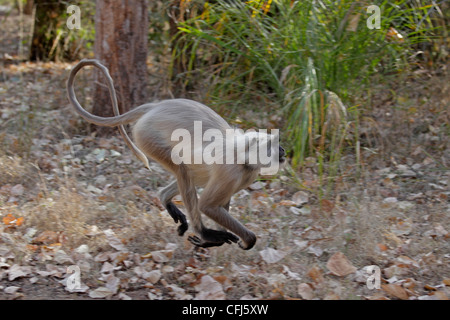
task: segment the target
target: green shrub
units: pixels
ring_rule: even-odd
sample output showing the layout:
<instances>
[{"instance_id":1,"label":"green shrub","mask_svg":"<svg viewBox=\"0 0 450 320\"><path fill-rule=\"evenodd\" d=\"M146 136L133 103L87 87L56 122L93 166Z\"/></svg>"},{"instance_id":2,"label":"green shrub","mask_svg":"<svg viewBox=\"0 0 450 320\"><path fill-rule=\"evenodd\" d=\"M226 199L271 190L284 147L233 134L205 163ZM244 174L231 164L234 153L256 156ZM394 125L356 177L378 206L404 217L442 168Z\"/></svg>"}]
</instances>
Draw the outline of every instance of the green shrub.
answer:
<instances>
[{"instance_id":1,"label":"green shrub","mask_svg":"<svg viewBox=\"0 0 450 320\"><path fill-rule=\"evenodd\" d=\"M347 1L288 0L270 1L233 1L217 0L215 4L205 3L202 13L187 21L179 24L178 45L173 48L173 58L184 63L186 71L183 75L185 85L196 81L198 72L211 83L208 94L212 104L225 104L232 109L246 106L264 110L261 104L267 103L268 107L279 106L276 110L265 111L280 114L285 121L283 130L291 153L293 166L300 165L307 156L317 157L322 165L330 162L330 169L335 166L347 142L354 149L358 144L357 132L359 109L352 100L352 95L366 85L370 85L371 76L375 73L397 73L408 67L408 59L415 49L414 44L420 43L429 38L433 30L430 11L435 9L434 5L425 5L425 1L376 1L372 3ZM379 29L369 29L367 22L373 14L366 11L369 4L377 5L381 12ZM355 134L349 138L350 127Z\"/></svg>"}]
</instances>

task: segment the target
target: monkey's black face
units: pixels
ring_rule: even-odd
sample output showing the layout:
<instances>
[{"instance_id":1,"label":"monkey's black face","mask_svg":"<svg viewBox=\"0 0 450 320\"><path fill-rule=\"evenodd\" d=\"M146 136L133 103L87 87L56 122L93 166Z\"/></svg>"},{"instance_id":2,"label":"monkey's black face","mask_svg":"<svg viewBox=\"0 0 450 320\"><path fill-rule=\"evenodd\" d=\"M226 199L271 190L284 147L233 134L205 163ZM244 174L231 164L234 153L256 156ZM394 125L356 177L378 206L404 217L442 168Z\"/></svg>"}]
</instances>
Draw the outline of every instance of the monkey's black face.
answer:
<instances>
[{"instance_id":1,"label":"monkey's black face","mask_svg":"<svg viewBox=\"0 0 450 320\"><path fill-rule=\"evenodd\" d=\"M286 154L285 149L279 145L279 140L278 143L279 150L278 155L278 162L279 164L283 164L285 162L286 158L285 159ZM268 149L268 155L271 156L275 150L276 146L275 145L273 149L272 146L272 142L270 139L267 145ZM276 152L275 155L276 157Z\"/></svg>"},{"instance_id":2,"label":"monkey's black face","mask_svg":"<svg viewBox=\"0 0 450 320\"><path fill-rule=\"evenodd\" d=\"M279 146L279 163L284 163L286 159L285 158L285 151L283 147Z\"/></svg>"}]
</instances>

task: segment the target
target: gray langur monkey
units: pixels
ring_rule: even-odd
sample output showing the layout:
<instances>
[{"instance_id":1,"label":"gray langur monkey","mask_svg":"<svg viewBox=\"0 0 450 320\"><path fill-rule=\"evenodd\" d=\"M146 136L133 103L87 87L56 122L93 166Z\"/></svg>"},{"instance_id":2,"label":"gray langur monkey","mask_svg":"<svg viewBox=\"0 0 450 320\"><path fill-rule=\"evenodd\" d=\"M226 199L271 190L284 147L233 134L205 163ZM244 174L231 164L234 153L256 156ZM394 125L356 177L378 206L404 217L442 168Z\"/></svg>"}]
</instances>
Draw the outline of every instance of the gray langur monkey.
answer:
<instances>
[{"instance_id":1,"label":"gray langur monkey","mask_svg":"<svg viewBox=\"0 0 450 320\"><path fill-rule=\"evenodd\" d=\"M71 70L67 85L68 99L78 114L91 123L102 126L117 127L126 143L137 157L149 168L147 156L159 163L176 177L176 181L172 182L160 192L160 200L176 223L181 222L177 232L181 237L189 227L186 217L172 202L172 198L180 193L197 236L191 236L187 239L195 245L201 247L219 246L225 243L238 243L241 248L247 250L253 247L256 241L256 235L245 227L228 213L230 199L234 193L249 186L256 178L264 165L259 163L250 163L246 155L244 162L227 164L207 163L193 164L183 162L178 164L173 161L172 151L177 142L172 140L173 131L181 128L194 135L194 122L201 121L203 134L210 128L225 134L227 130L232 129L227 122L210 108L198 102L185 99L173 99L144 104L120 115L112 79L107 69L96 60L82 60ZM77 100L73 86L75 75L85 66L93 66L99 68L107 80L115 117L100 117L86 111ZM253 142L263 139L271 159L281 164L285 161L285 150L278 145L278 136L266 134L247 133L234 137L245 141L246 153ZM202 222L201 212L225 229L223 231L206 228ZM136 122L132 130L134 144L129 137L122 125ZM198 199L196 187L204 187L203 191ZM201 151L192 147L192 156Z\"/></svg>"}]
</instances>

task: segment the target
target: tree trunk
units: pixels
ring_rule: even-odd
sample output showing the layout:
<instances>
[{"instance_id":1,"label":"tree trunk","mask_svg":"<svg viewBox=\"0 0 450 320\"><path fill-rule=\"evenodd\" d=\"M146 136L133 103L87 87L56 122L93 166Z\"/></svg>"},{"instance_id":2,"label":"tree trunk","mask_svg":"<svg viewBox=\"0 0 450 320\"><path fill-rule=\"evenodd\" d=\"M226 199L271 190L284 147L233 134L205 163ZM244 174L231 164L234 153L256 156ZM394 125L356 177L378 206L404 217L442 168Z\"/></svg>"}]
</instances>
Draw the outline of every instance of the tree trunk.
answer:
<instances>
[{"instance_id":1,"label":"tree trunk","mask_svg":"<svg viewBox=\"0 0 450 320\"><path fill-rule=\"evenodd\" d=\"M35 0L27 0L25 4L23 9L23 13L26 15L31 15L33 11L34 1Z\"/></svg>"},{"instance_id":2,"label":"tree trunk","mask_svg":"<svg viewBox=\"0 0 450 320\"><path fill-rule=\"evenodd\" d=\"M147 90L147 79L148 79L146 62L147 54L148 20L147 5L146 0L96 0L95 28L96 32L94 49L96 58L109 69L117 94L120 112L123 113L138 105L145 103L148 95ZM93 114L108 117L113 115L110 95L100 72L95 69L94 99ZM96 127L97 132L102 133L111 132L105 128Z\"/></svg>"}]
</instances>

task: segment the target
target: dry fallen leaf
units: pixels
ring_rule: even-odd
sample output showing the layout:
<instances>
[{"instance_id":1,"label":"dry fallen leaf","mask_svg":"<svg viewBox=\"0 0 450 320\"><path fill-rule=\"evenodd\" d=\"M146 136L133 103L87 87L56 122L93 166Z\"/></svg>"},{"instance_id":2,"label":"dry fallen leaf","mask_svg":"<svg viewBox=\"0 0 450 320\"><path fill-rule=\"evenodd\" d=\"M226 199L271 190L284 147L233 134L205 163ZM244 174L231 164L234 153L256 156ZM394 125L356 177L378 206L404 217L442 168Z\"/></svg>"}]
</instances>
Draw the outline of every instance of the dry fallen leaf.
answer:
<instances>
[{"instance_id":1,"label":"dry fallen leaf","mask_svg":"<svg viewBox=\"0 0 450 320\"><path fill-rule=\"evenodd\" d=\"M115 249L119 251L127 251L126 247L125 246L122 242L116 235L113 230L109 229L103 231L105 235L109 245Z\"/></svg>"},{"instance_id":2,"label":"dry fallen leaf","mask_svg":"<svg viewBox=\"0 0 450 320\"><path fill-rule=\"evenodd\" d=\"M408 218L404 220L398 219L395 224L391 225L390 227L390 231L397 236L404 236L410 234L412 231L414 226L412 218Z\"/></svg>"},{"instance_id":3,"label":"dry fallen leaf","mask_svg":"<svg viewBox=\"0 0 450 320\"><path fill-rule=\"evenodd\" d=\"M435 230L437 234L437 235L446 237L447 238L449 233L441 224L437 223L434 228L435 228Z\"/></svg>"},{"instance_id":4,"label":"dry fallen leaf","mask_svg":"<svg viewBox=\"0 0 450 320\"><path fill-rule=\"evenodd\" d=\"M103 274L104 273L112 273L115 269L116 267L112 264L106 261L106 262L103 263L102 267L100 272Z\"/></svg>"},{"instance_id":5,"label":"dry fallen leaf","mask_svg":"<svg viewBox=\"0 0 450 320\"><path fill-rule=\"evenodd\" d=\"M445 292L443 291L436 291L432 293L433 297L434 297L438 300L449 300L449 299Z\"/></svg>"},{"instance_id":6,"label":"dry fallen leaf","mask_svg":"<svg viewBox=\"0 0 450 320\"><path fill-rule=\"evenodd\" d=\"M24 277L30 274L31 272L31 266L22 266L15 264L8 269L8 280L11 281L15 280L15 279L20 277Z\"/></svg>"},{"instance_id":7,"label":"dry fallen leaf","mask_svg":"<svg viewBox=\"0 0 450 320\"><path fill-rule=\"evenodd\" d=\"M338 294L330 292L331 293L327 293L323 299L324 300L340 300L340 298Z\"/></svg>"},{"instance_id":8,"label":"dry fallen leaf","mask_svg":"<svg viewBox=\"0 0 450 320\"><path fill-rule=\"evenodd\" d=\"M268 263L275 263L279 261L285 257L286 253L272 248L269 248L262 250L259 252L263 260Z\"/></svg>"},{"instance_id":9,"label":"dry fallen leaf","mask_svg":"<svg viewBox=\"0 0 450 320\"><path fill-rule=\"evenodd\" d=\"M437 288L433 286L426 284L424 285L424 289L428 290L432 290L433 291L437 290Z\"/></svg>"},{"instance_id":10,"label":"dry fallen leaf","mask_svg":"<svg viewBox=\"0 0 450 320\"><path fill-rule=\"evenodd\" d=\"M19 184L16 185L10 188L10 194L13 196L22 196L24 192L24 188L23 185Z\"/></svg>"},{"instance_id":11,"label":"dry fallen leaf","mask_svg":"<svg viewBox=\"0 0 450 320\"><path fill-rule=\"evenodd\" d=\"M15 294L20 288L21 287L13 286L9 286L5 288L4 291L7 294Z\"/></svg>"},{"instance_id":12,"label":"dry fallen leaf","mask_svg":"<svg viewBox=\"0 0 450 320\"><path fill-rule=\"evenodd\" d=\"M161 263L169 261L173 254L173 250L160 250L156 251L152 251L151 253L151 256L154 261L158 263Z\"/></svg>"},{"instance_id":13,"label":"dry fallen leaf","mask_svg":"<svg viewBox=\"0 0 450 320\"><path fill-rule=\"evenodd\" d=\"M364 296L365 299L370 300L390 300L390 299L378 293L376 293L372 296Z\"/></svg>"},{"instance_id":14,"label":"dry fallen leaf","mask_svg":"<svg viewBox=\"0 0 450 320\"><path fill-rule=\"evenodd\" d=\"M352 273L356 272L357 268L353 266L343 253L339 252L338 252L331 256L326 265L330 272L337 276L345 276Z\"/></svg>"},{"instance_id":15,"label":"dry fallen leaf","mask_svg":"<svg viewBox=\"0 0 450 320\"><path fill-rule=\"evenodd\" d=\"M224 283L228 281L228 277L224 275L219 275L212 277L217 281L223 285Z\"/></svg>"},{"instance_id":16,"label":"dry fallen leaf","mask_svg":"<svg viewBox=\"0 0 450 320\"><path fill-rule=\"evenodd\" d=\"M44 231L37 236L33 239L33 243L42 244L46 244L57 243L58 241L59 234L57 232L48 230L46 231Z\"/></svg>"},{"instance_id":17,"label":"dry fallen leaf","mask_svg":"<svg viewBox=\"0 0 450 320\"><path fill-rule=\"evenodd\" d=\"M152 270L146 274L146 278L145 279L151 283L154 284L159 281L162 275L162 274L160 270Z\"/></svg>"},{"instance_id":18,"label":"dry fallen leaf","mask_svg":"<svg viewBox=\"0 0 450 320\"><path fill-rule=\"evenodd\" d=\"M120 279L116 277L112 274L110 274L103 277L106 282L105 287L110 290L113 294L116 294L118 291L120 284Z\"/></svg>"},{"instance_id":19,"label":"dry fallen leaf","mask_svg":"<svg viewBox=\"0 0 450 320\"><path fill-rule=\"evenodd\" d=\"M224 300L226 297L221 284L209 275L206 275L201 278L201 281L199 285L195 286L195 289L199 292L194 299L199 300Z\"/></svg>"},{"instance_id":20,"label":"dry fallen leaf","mask_svg":"<svg viewBox=\"0 0 450 320\"><path fill-rule=\"evenodd\" d=\"M317 246L314 246L312 245L308 247L307 252L312 254L316 256L316 257L320 257L323 253L323 249Z\"/></svg>"},{"instance_id":21,"label":"dry fallen leaf","mask_svg":"<svg viewBox=\"0 0 450 320\"><path fill-rule=\"evenodd\" d=\"M132 300L132 298L125 294L121 292L120 294L119 292L118 298L121 300Z\"/></svg>"},{"instance_id":22,"label":"dry fallen leaf","mask_svg":"<svg viewBox=\"0 0 450 320\"><path fill-rule=\"evenodd\" d=\"M298 285L297 290L298 294L300 295L302 299L309 300L310 300L314 298L314 295L313 290L309 284L305 283L302 283Z\"/></svg>"},{"instance_id":23,"label":"dry fallen leaf","mask_svg":"<svg viewBox=\"0 0 450 320\"><path fill-rule=\"evenodd\" d=\"M24 218L22 217L17 218L12 215L13 214L9 214L2 218L2 220L4 225L8 226L12 226L12 227L16 226L20 226L24 222Z\"/></svg>"},{"instance_id":24,"label":"dry fallen leaf","mask_svg":"<svg viewBox=\"0 0 450 320\"><path fill-rule=\"evenodd\" d=\"M283 274L278 273L274 274L271 274L265 277L269 285L279 289L281 290L282 286L283 287L287 280L287 277Z\"/></svg>"},{"instance_id":25,"label":"dry fallen leaf","mask_svg":"<svg viewBox=\"0 0 450 320\"><path fill-rule=\"evenodd\" d=\"M284 273L290 278L296 280L300 280L301 278L299 274L295 272L293 272L287 267L289 266L283 265L283 273Z\"/></svg>"},{"instance_id":26,"label":"dry fallen leaf","mask_svg":"<svg viewBox=\"0 0 450 320\"><path fill-rule=\"evenodd\" d=\"M89 292L89 297L94 298L105 298L109 296L114 294L114 292L109 289L105 287L100 287L96 289Z\"/></svg>"},{"instance_id":27,"label":"dry fallen leaf","mask_svg":"<svg viewBox=\"0 0 450 320\"><path fill-rule=\"evenodd\" d=\"M16 219L12 214L7 214L2 220L4 225L9 225L13 223Z\"/></svg>"},{"instance_id":28,"label":"dry fallen leaf","mask_svg":"<svg viewBox=\"0 0 450 320\"><path fill-rule=\"evenodd\" d=\"M260 181L257 181L255 182L249 186L247 187L251 190L258 190L263 189L265 185L264 183Z\"/></svg>"},{"instance_id":29,"label":"dry fallen leaf","mask_svg":"<svg viewBox=\"0 0 450 320\"><path fill-rule=\"evenodd\" d=\"M297 206L297 205L294 201L288 200L283 200L279 202L279 205L284 206Z\"/></svg>"},{"instance_id":30,"label":"dry fallen leaf","mask_svg":"<svg viewBox=\"0 0 450 320\"><path fill-rule=\"evenodd\" d=\"M334 202L326 199L323 199L320 201L321 209L327 213L331 213L333 210L335 206Z\"/></svg>"},{"instance_id":31,"label":"dry fallen leaf","mask_svg":"<svg viewBox=\"0 0 450 320\"><path fill-rule=\"evenodd\" d=\"M169 291L169 295L177 299L184 300L188 300L192 299L192 296L188 294L186 294L185 290L182 288L181 288L174 284L171 284L166 286L166 287Z\"/></svg>"},{"instance_id":32,"label":"dry fallen leaf","mask_svg":"<svg viewBox=\"0 0 450 320\"><path fill-rule=\"evenodd\" d=\"M419 264L414 260L406 256L402 255L403 256L399 256L396 260L398 266L401 267L419 267Z\"/></svg>"},{"instance_id":33,"label":"dry fallen leaf","mask_svg":"<svg viewBox=\"0 0 450 320\"><path fill-rule=\"evenodd\" d=\"M303 205L304 204L308 202L309 198L308 193L303 191L299 191L295 193L294 193L292 197L292 201L295 202L297 206Z\"/></svg>"},{"instance_id":34,"label":"dry fallen leaf","mask_svg":"<svg viewBox=\"0 0 450 320\"><path fill-rule=\"evenodd\" d=\"M318 267L317 266L313 266L307 273L310 278L315 282L319 284L323 283L324 282L324 278L322 274L322 270Z\"/></svg>"},{"instance_id":35,"label":"dry fallen leaf","mask_svg":"<svg viewBox=\"0 0 450 320\"><path fill-rule=\"evenodd\" d=\"M19 217L16 221L15 224L16 222L16 226L19 226L23 224L24 220L24 218L23 217Z\"/></svg>"},{"instance_id":36,"label":"dry fallen leaf","mask_svg":"<svg viewBox=\"0 0 450 320\"><path fill-rule=\"evenodd\" d=\"M381 288L390 295L403 300L407 300L408 299L408 295L404 288L403 289L400 285L394 284L385 284L381 285Z\"/></svg>"}]
</instances>

